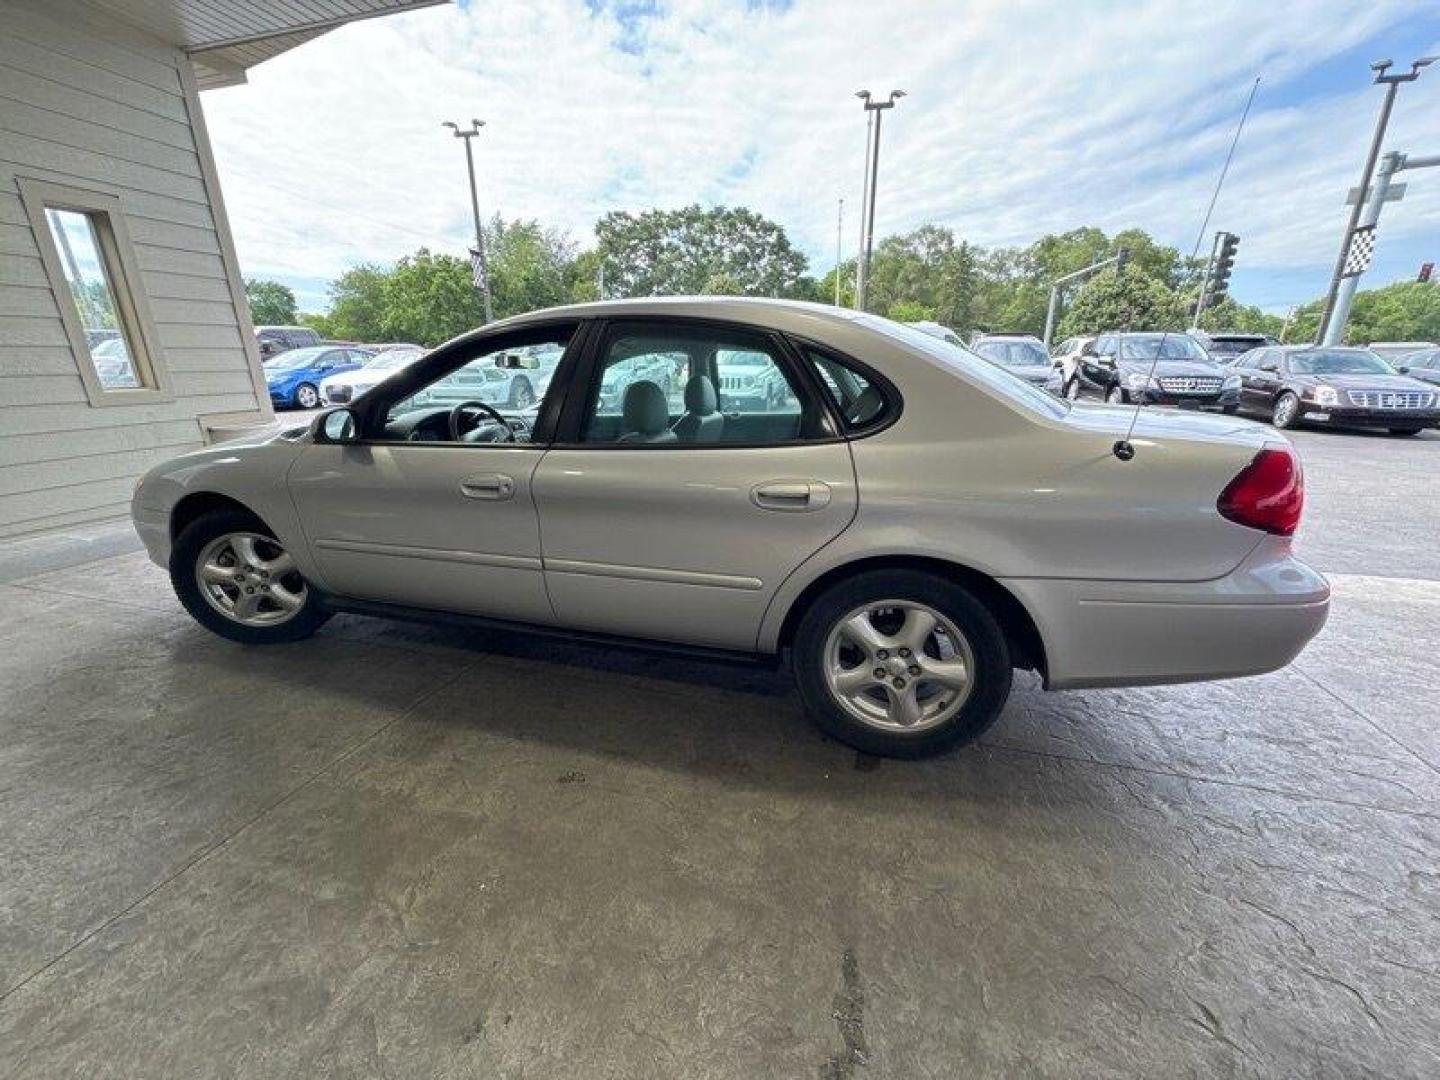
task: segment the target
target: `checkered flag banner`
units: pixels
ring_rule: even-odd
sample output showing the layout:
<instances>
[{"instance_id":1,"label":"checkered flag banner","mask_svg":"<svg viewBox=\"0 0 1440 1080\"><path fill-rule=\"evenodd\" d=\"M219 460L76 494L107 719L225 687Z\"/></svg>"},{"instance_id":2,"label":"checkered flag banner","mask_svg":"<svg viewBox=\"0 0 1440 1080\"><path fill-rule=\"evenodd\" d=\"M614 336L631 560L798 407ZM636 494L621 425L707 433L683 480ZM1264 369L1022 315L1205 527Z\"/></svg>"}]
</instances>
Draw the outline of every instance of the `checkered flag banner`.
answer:
<instances>
[{"instance_id":1,"label":"checkered flag banner","mask_svg":"<svg viewBox=\"0 0 1440 1080\"><path fill-rule=\"evenodd\" d=\"M486 274L483 259L478 249L471 247L470 252L472 271L473 286L478 290L484 291L486 280Z\"/></svg>"},{"instance_id":2,"label":"checkered flag banner","mask_svg":"<svg viewBox=\"0 0 1440 1080\"><path fill-rule=\"evenodd\" d=\"M1352 234L1350 243L1343 270L1342 277L1358 276L1368 270L1372 262L1375 243L1375 225L1358 227Z\"/></svg>"}]
</instances>

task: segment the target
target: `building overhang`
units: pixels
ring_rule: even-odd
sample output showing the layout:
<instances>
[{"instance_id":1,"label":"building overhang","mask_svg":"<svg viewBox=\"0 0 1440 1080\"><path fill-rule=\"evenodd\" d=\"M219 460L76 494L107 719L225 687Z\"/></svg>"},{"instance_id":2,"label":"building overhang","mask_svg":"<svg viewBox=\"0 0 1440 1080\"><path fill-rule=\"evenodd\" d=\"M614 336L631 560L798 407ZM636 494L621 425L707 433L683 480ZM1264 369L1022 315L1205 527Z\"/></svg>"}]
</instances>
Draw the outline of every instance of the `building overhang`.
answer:
<instances>
[{"instance_id":1,"label":"building overhang","mask_svg":"<svg viewBox=\"0 0 1440 1080\"><path fill-rule=\"evenodd\" d=\"M90 0L95 5L184 50L190 56L198 87L202 90L244 83L248 69L349 22L446 3L450 0Z\"/></svg>"}]
</instances>

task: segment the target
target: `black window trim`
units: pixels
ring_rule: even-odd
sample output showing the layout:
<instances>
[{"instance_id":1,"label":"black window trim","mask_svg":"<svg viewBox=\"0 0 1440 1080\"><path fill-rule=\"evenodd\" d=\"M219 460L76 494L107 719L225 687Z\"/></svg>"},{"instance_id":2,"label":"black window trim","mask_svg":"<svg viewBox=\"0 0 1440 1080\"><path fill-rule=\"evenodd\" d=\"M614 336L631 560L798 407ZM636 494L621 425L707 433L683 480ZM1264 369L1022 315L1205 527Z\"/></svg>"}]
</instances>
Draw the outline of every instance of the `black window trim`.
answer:
<instances>
[{"instance_id":1,"label":"black window trim","mask_svg":"<svg viewBox=\"0 0 1440 1080\"><path fill-rule=\"evenodd\" d=\"M801 335L784 335L802 364L804 375L821 398L843 438L848 441L870 437L886 430L897 422L903 412L904 402L903 397L893 383L876 369L829 345ZM812 349L853 370L878 390L885 404L885 409L879 416L878 420L862 426L852 426L842 414L838 405L804 353L806 349Z\"/></svg>"},{"instance_id":2,"label":"black window trim","mask_svg":"<svg viewBox=\"0 0 1440 1080\"><path fill-rule=\"evenodd\" d=\"M347 406L355 417L362 437L342 443L348 446L389 446L452 447L463 450L506 448L545 450L551 447L556 425L571 384L571 373L586 345L587 332L593 321L576 316L495 329L481 328L436 348L379 385L387 388L381 393L367 392L359 403ZM552 378L528 441L521 443L470 443L449 441L402 441L373 435L394 404L488 353L550 340L568 328L571 334Z\"/></svg>"},{"instance_id":3,"label":"black window trim","mask_svg":"<svg viewBox=\"0 0 1440 1080\"><path fill-rule=\"evenodd\" d=\"M738 321L699 316L640 314L595 319L568 383L564 406L551 449L603 451L626 450L669 450L700 451L810 447L845 442L843 425L837 423L828 392L818 395L801 359L785 335L778 331ZM830 433L819 437L783 441L691 443L687 442L633 443L583 441L582 435L592 395L598 396L599 381L603 375L603 352L614 327L659 325L702 331L708 329L762 340L769 344L774 357L798 395L809 395L809 407L816 409ZM802 401L802 415L807 404Z\"/></svg>"}]
</instances>

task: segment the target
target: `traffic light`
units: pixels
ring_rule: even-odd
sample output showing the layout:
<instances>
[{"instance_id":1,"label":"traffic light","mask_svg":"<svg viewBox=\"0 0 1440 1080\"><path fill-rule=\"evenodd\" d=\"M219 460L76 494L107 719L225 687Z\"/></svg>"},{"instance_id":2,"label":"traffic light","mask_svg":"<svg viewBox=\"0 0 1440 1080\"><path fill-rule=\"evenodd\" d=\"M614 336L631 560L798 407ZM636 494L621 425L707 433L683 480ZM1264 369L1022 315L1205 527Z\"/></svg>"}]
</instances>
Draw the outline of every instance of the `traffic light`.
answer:
<instances>
[{"instance_id":1,"label":"traffic light","mask_svg":"<svg viewBox=\"0 0 1440 1080\"><path fill-rule=\"evenodd\" d=\"M1234 265L1240 237L1225 231L1219 234L1220 245L1217 252L1210 280L1207 284L1207 296L1205 307L1214 307L1224 300L1228 292L1228 285Z\"/></svg>"},{"instance_id":2,"label":"traffic light","mask_svg":"<svg viewBox=\"0 0 1440 1080\"><path fill-rule=\"evenodd\" d=\"M1421 265L1418 277L1419 283L1427 283L1431 281L1434 266L1434 262L1426 262Z\"/></svg>"},{"instance_id":3,"label":"traffic light","mask_svg":"<svg viewBox=\"0 0 1440 1080\"><path fill-rule=\"evenodd\" d=\"M1117 275L1123 275L1128 265L1131 254L1129 247L1119 247L1116 252L1116 269Z\"/></svg>"}]
</instances>

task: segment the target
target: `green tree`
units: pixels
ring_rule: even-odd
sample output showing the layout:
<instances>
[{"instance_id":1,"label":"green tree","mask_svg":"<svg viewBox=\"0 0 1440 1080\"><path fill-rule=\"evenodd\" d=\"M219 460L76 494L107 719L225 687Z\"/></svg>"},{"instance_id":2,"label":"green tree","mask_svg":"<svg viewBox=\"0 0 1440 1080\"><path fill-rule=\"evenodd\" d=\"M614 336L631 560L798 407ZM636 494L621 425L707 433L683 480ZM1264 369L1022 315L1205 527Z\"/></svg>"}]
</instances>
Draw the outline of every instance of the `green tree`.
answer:
<instances>
[{"instance_id":1,"label":"green tree","mask_svg":"<svg viewBox=\"0 0 1440 1080\"><path fill-rule=\"evenodd\" d=\"M1354 343L1368 343L1376 341L1440 341L1440 283L1399 282L1377 289L1356 293L1344 339Z\"/></svg>"},{"instance_id":2,"label":"green tree","mask_svg":"<svg viewBox=\"0 0 1440 1080\"><path fill-rule=\"evenodd\" d=\"M388 275L383 275L379 336L368 340L393 341L411 341L428 346L433 346L484 323L483 305L474 288L470 260L446 254L435 254L422 247L415 254L402 258Z\"/></svg>"},{"instance_id":3,"label":"green tree","mask_svg":"<svg viewBox=\"0 0 1440 1080\"><path fill-rule=\"evenodd\" d=\"M366 263L351 268L330 284L329 293L331 304L326 320L332 338L365 342L378 342L384 340L382 326L385 287L388 273L379 266Z\"/></svg>"},{"instance_id":4,"label":"green tree","mask_svg":"<svg viewBox=\"0 0 1440 1080\"><path fill-rule=\"evenodd\" d=\"M1122 274L1108 268L1098 273L1080 289L1060 323L1057 337L1096 333L1106 330L1162 330L1179 328L1183 320L1180 301L1176 294L1161 281L1137 271L1128 270Z\"/></svg>"},{"instance_id":5,"label":"green tree","mask_svg":"<svg viewBox=\"0 0 1440 1080\"><path fill-rule=\"evenodd\" d=\"M979 284L976 253L967 243L957 240L949 228L928 224L907 234L885 238L878 246L872 260L867 300L871 309L892 314L898 309L928 312L919 319L932 319L950 327L968 329L975 323Z\"/></svg>"},{"instance_id":6,"label":"green tree","mask_svg":"<svg viewBox=\"0 0 1440 1080\"><path fill-rule=\"evenodd\" d=\"M535 220L506 222L497 215L486 230L487 253L494 315L497 319L565 303L570 300L574 284L575 245L564 233L544 228Z\"/></svg>"},{"instance_id":7,"label":"green tree","mask_svg":"<svg viewBox=\"0 0 1440 1080\"><path fill-rule=\"evenodd\" d=\"M940 321L935 310L918 301L909 299L904 299L893 302L886 313L887 317L895 321L901 322Z\"/></svg>"},{"instance_id":8,"label":"green tree","mask_svg":"<svg viewBox=\"0 0 1440 1080\"><path fill-rule=\"evenodd\" d=\"M637 214L610 211L596 225L598 258L604 263L606 297L700 293L712 278L734 283L741 294L789 297L814 291L805 277L806 258L794 248L781 226L746 208L689 206L678 210L650 210Z\"/></svg>"},{"instance_id":9,"label":"green tree","mask_svg":"<svg viewBox=\"0 0 1440 1080\"><path fill-rule=\"evenodd\" d=\"M278 282L264 279L245 279L245 289L253 323L259 325L294 325L297 319L297 306L295 294L290 288Z\"/></svg>"}]
</instances>

